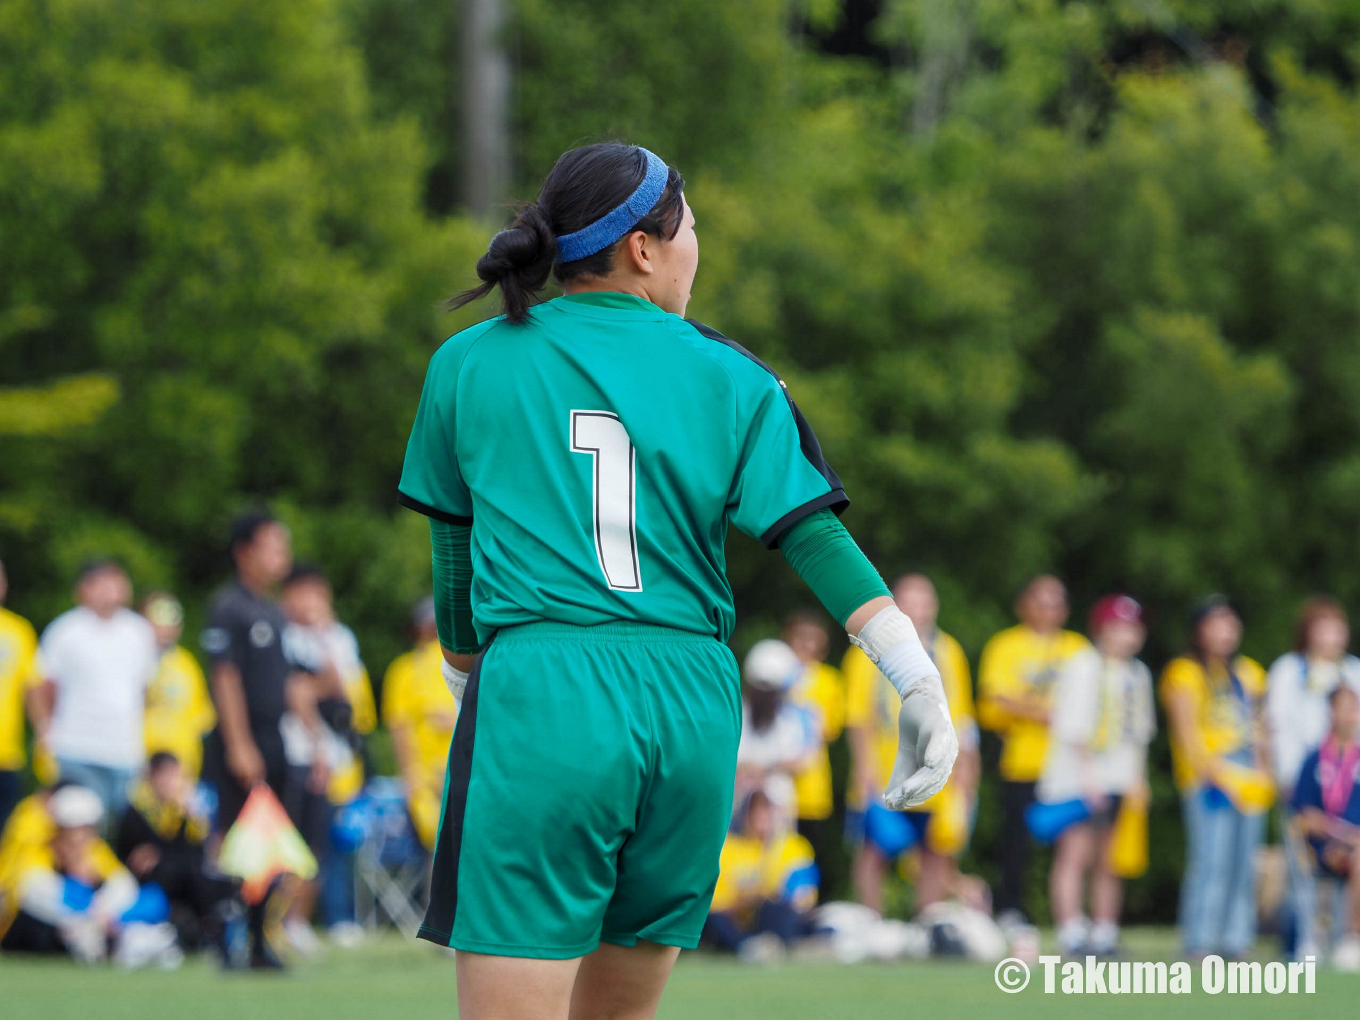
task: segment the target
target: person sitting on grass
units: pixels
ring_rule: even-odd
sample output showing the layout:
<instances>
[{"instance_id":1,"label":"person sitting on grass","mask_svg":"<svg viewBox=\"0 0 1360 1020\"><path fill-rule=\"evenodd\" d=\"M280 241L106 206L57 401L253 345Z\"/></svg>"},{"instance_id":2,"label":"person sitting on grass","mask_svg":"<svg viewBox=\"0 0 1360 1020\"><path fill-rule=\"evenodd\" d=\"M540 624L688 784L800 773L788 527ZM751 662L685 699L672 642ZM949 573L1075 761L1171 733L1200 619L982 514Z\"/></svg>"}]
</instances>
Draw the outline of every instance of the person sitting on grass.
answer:
<instances>
[{"instance_id":1,"label":"person sitting on grass","mask_svg":"<svg viewBox=\"0 0 1360 1020\"><path fill-rule=\"evenodd\" d=\"M1321 746L1305 759L1294 788L1291 807L1296 825L1308 839L1314 853L1319 874L1345 882L1347 906L1347 934L1340 939L1333 952L1333 963L1339 970L1360 971L1360 798L1357 794L1357 780L1360 776L1360 695L1345 685L1334 688L1329 695L1331 730Z\"/></svg>"},{"instance_id":2,"label":"person sitting on grass","mask_svg":"<svg viewBox=\"0 0 1360 1020\"><path fill-rule=\"evenodd\" d=\"M118 857L139 881L158 885L167 896L182 945L193 949L212 944L228 962L226 939L228 922L242 913L235 880L217 873L209 867L204 845L211 832L210 820L192 807L188 782L179 759L167 752L158 752L150 758L145 778L132 789L130 803L119 822L114 846Z\"/></svg>"},{"instance_id":3,"label":"person sitting on grass","mask_svg":"<svg viewBox=\"0 0 1360 1020\"><path fill-rule=\"evenodd\" d=\"M703 935L716 948L737 953L744 961L763 962L778 958L797 940L810 933L809 913L817 903L818 873L811 845L804 837L779 825L776 808L764 790L758 788L749 794L721 851L719 876Z\"/></svg>"},{"instance_id":4,"label":"person sitting on grass","mask_svg":"<svg viewBox=\"0 0 1360 1020\"><path fill-rule=\"evenodd\" d=\"M154 963L168 968L182 961L173 927L165 923L169 907L162 892L154 887L142 888L96 832L104 816L99 795L81 786L69 785L48 797L46 809L56 830L47 844L29 848L10 870L11 886L3 893L4 912L0 916L0 948L7 952L66 953L84 962L102 961L115 946L118 962L126 967Z\"/></svg>"},{"instance_id":5,"label":"person sitting on grass","mask_svg":"<svg viewBox=\"0 0 1360 1020\"><path fill-rule=\"evenodd\" d=\"M1109 595L1097 602L1090 614L1090 630L1095 646L1078 652L1062 667L1055 684L1049 753L1038 787L1038 800L1048 803L1084 800L1092 813L1087 819L1067 828L1058 838L1050 879L1052 908L1062 951L1071 955L1111 955L1117 950L1122 893L1122 881L1108 866L1113 825L1125 796L1147 802L1146 753L1156 728L1151 673L1136 656L1146 637L1141 606L1127 595ZM1083 884L1089 873L1092 923L1082 915Z\"/></svg>"}]
</instances>

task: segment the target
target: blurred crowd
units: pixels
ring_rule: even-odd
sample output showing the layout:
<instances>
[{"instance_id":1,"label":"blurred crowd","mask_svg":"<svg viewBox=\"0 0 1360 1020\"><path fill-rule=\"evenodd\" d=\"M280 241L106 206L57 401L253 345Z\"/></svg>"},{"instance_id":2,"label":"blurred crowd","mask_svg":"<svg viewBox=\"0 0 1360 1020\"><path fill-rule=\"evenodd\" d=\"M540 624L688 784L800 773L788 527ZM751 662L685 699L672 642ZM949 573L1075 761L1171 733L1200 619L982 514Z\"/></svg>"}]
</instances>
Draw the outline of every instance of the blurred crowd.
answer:
<instances>
[{"instance_id":1,"label":"blurred crowd","mask_svg":"<svg viewBox=\"0 0 1360 1020\"><path fill-rule=\"evenodd\" d=\"M1186 841L1178 924L1185 955L1241 957L1254 951L1262 907L1262 851L1273 806L1287 879L1275 922L1287 956L1329 958L1340 969L1360 970L1360 741L1360 660L1347 653L1351 633L1344 608L1328 598L1312 598L1300 612L1294 646L1266 669L1241 653L1242 619L1228 598L1217 594L1202 600L1186 623L1184 651L1163 665L1159 681L1138 657L1146 638L1143 608L1131 596L1112 593L1090 607L1085 635L1068 629L1067 589L1055 576L1037 576L1016 600L1017 624L994 635L980 652L976 692L965 651L936 621L941 607L929 577L909 573L892 590L940 670L962 750L945 790L917 808L897 813L881 804L898 745L898 697L863 652L851 646L837 670L826 663L829 635L820 615L800 612L788 620L781 639L757 642L743 662L744 719L733 820L709 926L711 942L755 961L821 948L846 957L943 954L1036 956L1039 936L1024 912L1033 846L1053 845L1047 893L1057 941L1064 954L1107 956L1119 953L1123 883L1146 872L1150 853L1173 854L1180 848L1148 845L1148 749L1157 731L1156 701L1164 707ZM995 887L959 869L975 824L982 767L979 729L998 737L999 844ZM844 903L826 904L825 864L848 844L853 854L852 892L859 911ZM915 926L884 925L885 881L895 868L907 881ZM834 790L828 752L843 731L851 754L845 789ZM843 797L845 827L831 825L836 797Z\"/></svg>"},{"instance_id":2,"label":"blurred crowd","mask_svg":"<svg viewBox=\"0 0 1360 1020\"><path fill-rule=\"evenodd\" d=\"M293 561L287 528L265 512L237 519L228 540L234 577L213 596L200 642L207 671L184 643L184 610L172 592L149 592L134 610L132 581L112 559L83 563L74 581L74 605L37 634L29 622L0 606L0 952L66 953L87 962L111 958L126 966L175 966L187 950L211 950L230 968L280 968L287 953L314 955L320 948L318 925L337 945L352 946L365 938L356 895L369 887L371 903L387 897L386 917L397 911L391 894L418 895L418 889L394 886L389 873L396 864L425 861L434 841L446 756L458 709L442 678L433 609L428 599L413 608L410 649L390 664L382 682L381 719L391 739L401 784L373 778L365 741L380 722L372 685L353 631L337 618L330 584L320 569ZM278 878L259 894L219 864L220 845L257 787L271 792L318 862L314 879ZM390 824L381 856L363 853L376 820L390 819L395 798L405 841L394 859ZM8 586L0 565L0 604Z\"/></svg>"},{"instance_id":3,"label":"blurred crowd","mask_svg":"<svg viewBox=\"0 0 1360 1020\"><path fill-rule=\"evenodd\" d=\"M892 590L940 670L962 750L949 784L922 806L899 813L881 803L897 752L899 697L862 651L853 648L833 667L828 622L818 611L792 614L779 637L756 642L742 661L743 722L732 819L705 937L712 948L758 962L805 950L850 959L934 954L1036 954L1039 936L1024 911L1033 845L1053 844L1047 897L1063 953L1117 954L1124 882L1144 872L1150 856L1180 849L1148 842L1148 750L1163 706L1186 836L1179 928L1185 953L1244 956L1257 944L1259 863L1271 816L1288 880L1279 923L1286 954L1327 956L1339 967L1360 970L1360 661L1349 654L1348 616L1335 601L1315 597L1301 609L1295 644L1267 669L1241 654L1242 619L1225 596L1205 598L1186 623L1184 651L1154 674L1138 657L1146 636L1142 606L1127 594L1105 596L1089 609L1085 634L1068 629L1068 595L1059 578L1038 576L1016 598L1017 623L985 643L974 680L964 648L938 625L939 600L928 576L909 573ZM233 576L211 599L197 656L184 645L184 610L172 592L150 591L136 605L130 576L112 559L84 563L74 581L74 605L37 634L26 620L0 607L0 952L65 953L82 960L174 967L188 950L212 951L231 968L280 968L282 953L316 954L322 938L352 947L381 916L406 924L415 913L437 828L448 748L459 708L444 683L432 604L413 606L410 649L385 669L378 702L354 632L337 617L332 588L320 568L293 562L287 528L261 512L237 519L228 538ZM254 890L220 861L221 838L266 788L316 857L315 878L282 877ZM979 731L997 735L999 849L995 884L960 869L973 832L984 765ZM389 734L399 782L374 775L371 738L380 723Z\"/></svg>"}]
</instances>

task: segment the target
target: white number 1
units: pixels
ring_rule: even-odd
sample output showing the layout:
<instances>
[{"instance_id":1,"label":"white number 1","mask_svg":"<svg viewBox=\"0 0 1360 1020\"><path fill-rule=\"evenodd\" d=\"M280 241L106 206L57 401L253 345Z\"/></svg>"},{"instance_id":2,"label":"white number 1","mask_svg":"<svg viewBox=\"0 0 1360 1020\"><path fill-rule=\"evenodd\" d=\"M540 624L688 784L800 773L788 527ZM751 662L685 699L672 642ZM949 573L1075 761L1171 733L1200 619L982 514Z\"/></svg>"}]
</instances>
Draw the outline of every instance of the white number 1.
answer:
<instances>
[{"instance_id":1,"label":"white number 1","mask_svg":"<svg viewBox=\"0 0 1360 1020\"><path fill-rule=\"evenodd\" d=\"M593 518L595 546L598 560L609 588L622 591L642 591L638 560L636 525L636 452L629 435L617 415L606 411L572 410L570 420L570 447L573 453L589 454L593 461Z\"/></svg>"}]
</instances>

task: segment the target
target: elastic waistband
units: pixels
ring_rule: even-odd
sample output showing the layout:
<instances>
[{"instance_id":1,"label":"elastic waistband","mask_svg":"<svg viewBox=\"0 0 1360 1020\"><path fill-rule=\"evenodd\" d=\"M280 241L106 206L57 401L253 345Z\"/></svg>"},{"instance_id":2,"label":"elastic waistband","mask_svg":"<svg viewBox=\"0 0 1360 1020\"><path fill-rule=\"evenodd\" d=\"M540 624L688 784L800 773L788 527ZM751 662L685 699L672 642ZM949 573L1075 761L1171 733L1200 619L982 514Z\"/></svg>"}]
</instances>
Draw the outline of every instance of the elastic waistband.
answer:
<instances>
[{"instance_id":1,"label":"elastic waistband","mask_svg":"<svg viewBox=\"0 0 1360 1020\"><path fill-rule=\"evenodd\" d=\"M714 644L718 641L713 634L703 634L655 624L632 621L616 621L592 625L578 625L554 621L537 621L499 629L495 634L494 643L499 644L527 641L558 640L625 643Z\"/></svg>"}]
</instances>

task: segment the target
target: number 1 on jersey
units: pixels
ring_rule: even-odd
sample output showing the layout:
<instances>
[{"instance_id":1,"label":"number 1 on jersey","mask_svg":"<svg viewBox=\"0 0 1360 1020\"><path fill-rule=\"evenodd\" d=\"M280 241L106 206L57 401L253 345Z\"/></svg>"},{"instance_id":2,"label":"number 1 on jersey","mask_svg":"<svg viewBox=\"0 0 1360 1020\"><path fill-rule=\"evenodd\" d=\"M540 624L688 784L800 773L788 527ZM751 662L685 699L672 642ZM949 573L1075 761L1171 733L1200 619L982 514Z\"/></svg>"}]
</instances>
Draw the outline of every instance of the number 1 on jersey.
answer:
<instances>
[{"instance_id":1,"label":"number 1 on jersey","mask_svg":"<svg viewBox=\"0 0 1360 1020\"><path fill-rule=\"evenodd\" d=\"M572 410L570 421L570 450L575 453L589 454L593 461L593 521L595 546L599 563L609 588L622 591L642 591L637 552L636 514L636 451L624 426L616 414L605 411Z\"/></svg>"}]
</instances>

